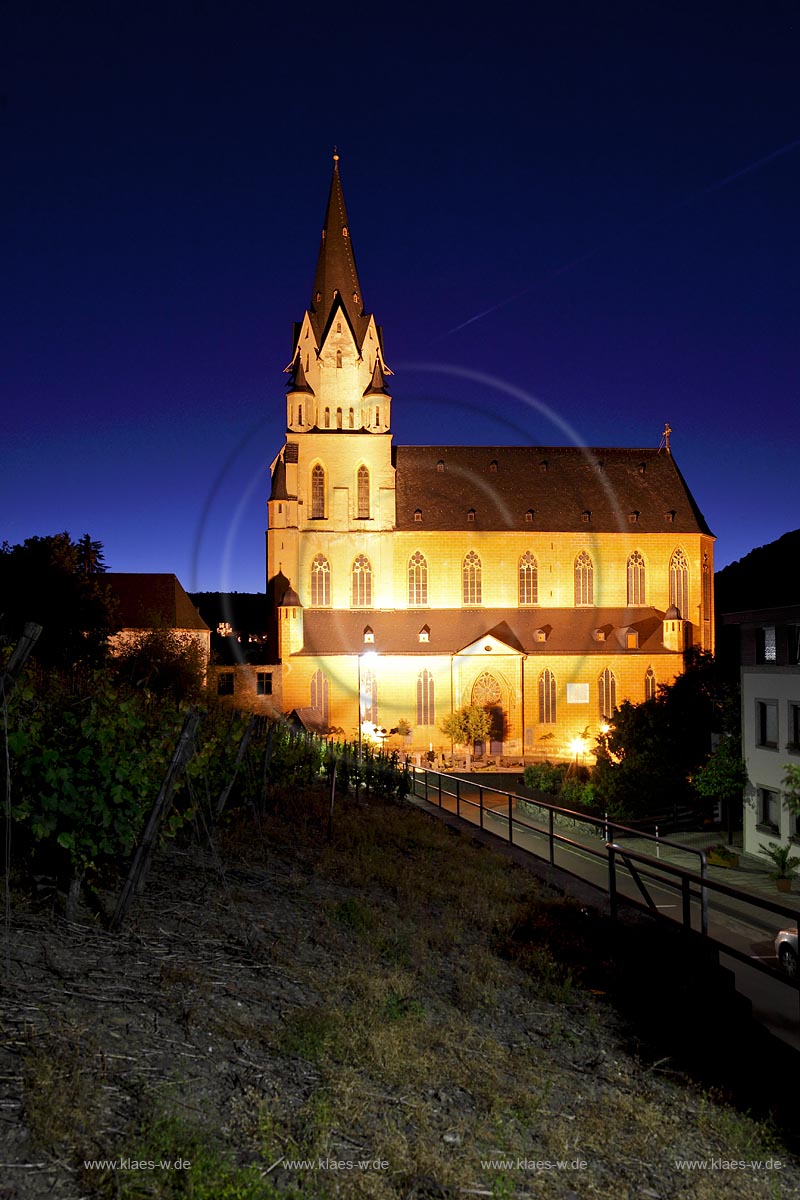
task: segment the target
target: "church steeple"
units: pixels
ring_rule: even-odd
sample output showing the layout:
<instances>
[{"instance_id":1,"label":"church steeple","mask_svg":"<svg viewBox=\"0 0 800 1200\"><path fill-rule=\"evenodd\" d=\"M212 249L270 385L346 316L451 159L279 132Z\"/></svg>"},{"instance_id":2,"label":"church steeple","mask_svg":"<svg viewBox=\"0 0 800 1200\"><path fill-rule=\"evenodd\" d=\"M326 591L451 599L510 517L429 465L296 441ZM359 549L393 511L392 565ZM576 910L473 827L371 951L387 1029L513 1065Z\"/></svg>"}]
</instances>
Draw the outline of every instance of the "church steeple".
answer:
<instances>
[{"instance_id":1,"label":"church steeple","mask_svg":"<svg viewBox=\"0 0 800 1200\"><path fill-rule=\"evenodd\" d=\"M287 433L327 432L345 434L382 434L391 432L391 395L386 381L392 373L384 359L382 331L372 314L365 312L339 169L339 156L335 152L332 175L310 303L301 322L294 325L292 359L287 368Z\"/></svg>"},{"instance_id":2,"label":"church steeple","mask_svg":"<svg viewBox=\"0 0 800 1200\"><path fill-rule=\"evenodd\" d=\"M322 345L336 308L341 307L353 332L357 346L361 348L368 325L368 317L364 311L361 288L356 267L339 168L339 154L334 152L334 166L309 310L312 325L318 346Z\"/></svg>"}]
</instances>

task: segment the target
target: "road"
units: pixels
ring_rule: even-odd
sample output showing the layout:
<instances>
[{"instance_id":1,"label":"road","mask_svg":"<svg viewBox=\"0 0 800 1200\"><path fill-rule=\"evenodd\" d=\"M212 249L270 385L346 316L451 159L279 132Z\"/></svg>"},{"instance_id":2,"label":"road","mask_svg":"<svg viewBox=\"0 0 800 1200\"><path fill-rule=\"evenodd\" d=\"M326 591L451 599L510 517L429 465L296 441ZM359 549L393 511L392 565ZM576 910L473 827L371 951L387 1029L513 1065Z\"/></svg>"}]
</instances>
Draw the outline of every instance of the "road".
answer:
<instances>
[{"instance_id":1,"label":"road","mask_svg":"<svg viewBox=\"0 0 800 1200\"><path fill-rule=\"evenodd\" d=\"M708 934L716 941L737 950L752 960L777 969L773 941L777 928L789 922L742 899L722 895L708 889ZM800 1051L800 991L777 978L721 952L721 962L734 973L737 990L751 1001L754 1016L785 1041ZM608 896L609 872L604 839L585 825L576 828L573 822L557 827L556 832L579 845L554 844L554 865L588 882ZM549 826L513 808L513 843L550 862ZM472 779L458 778L459 802L442 792L442 807L475 824L480 824L479 787ZM697 854L635 839L622 845L661 859L665 871L670 863L691 871L700 871ZM508 800L484 790L483 828L509 841ZM663 915L682 921L680 892L667 884L647 879L646 886L653 903ZM642 903L642 896L630 874L619 864L617 872L618 893ZM699 899L691 900L692 928L701 929ZM447 776L441 787L455 789L455 777ZM438 806L439 793L429 788L429 801Z\"/></svg>"}]
</instances>

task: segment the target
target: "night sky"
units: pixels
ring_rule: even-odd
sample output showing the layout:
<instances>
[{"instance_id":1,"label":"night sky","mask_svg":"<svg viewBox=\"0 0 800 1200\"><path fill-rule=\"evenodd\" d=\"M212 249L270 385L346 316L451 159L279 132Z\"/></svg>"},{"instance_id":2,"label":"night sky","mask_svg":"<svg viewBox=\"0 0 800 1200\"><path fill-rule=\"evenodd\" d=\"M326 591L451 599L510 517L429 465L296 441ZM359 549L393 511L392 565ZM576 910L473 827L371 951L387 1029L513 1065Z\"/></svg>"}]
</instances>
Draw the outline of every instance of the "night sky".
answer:
<instances>
[{"instance_id":1,"label":"night sky","mask_svg":"<svg viewBox=\"0 0 800 1200\"><path fill-rule=\"evenodd\" d=\"M291 329L308 305L336 144L366 307L384 327L396 443L657 445L668 420L674 455L717 539L718 567L798 526L800 247L800 5L794 0L715 4L698 0L490 5L471 18L464 5L284 5L265 3L28 2L7 7L2 35L2 272L6 305L0 328L3 406L0 541L65 530L102 540L110 570L175 572L188 590L263 590L268 465L282 444Z\"/></svg>"}]
</instances>

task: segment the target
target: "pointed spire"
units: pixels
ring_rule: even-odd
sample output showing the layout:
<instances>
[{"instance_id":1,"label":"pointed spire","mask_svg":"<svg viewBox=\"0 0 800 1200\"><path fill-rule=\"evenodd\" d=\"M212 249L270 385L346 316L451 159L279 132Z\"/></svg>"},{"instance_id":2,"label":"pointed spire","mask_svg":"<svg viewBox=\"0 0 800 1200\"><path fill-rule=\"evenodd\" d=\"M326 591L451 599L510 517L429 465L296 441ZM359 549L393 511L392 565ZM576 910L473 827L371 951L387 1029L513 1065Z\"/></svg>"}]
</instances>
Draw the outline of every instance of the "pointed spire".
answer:
<instances>
[{"instance_id":1,"label":"pointed spire","mask_svg":"<svg viewBox=\"0 0 800 1200\"><path fill-rule=\"evenodd\" d=\"M360 348L367 326L360 284L356 268L339 169L339 154L334 152L334 166L309 311L319 345L337 300L342 305Z\"/></svg>"},{"instance_id":2,"label":"pointed spire","mask_svg":"<svg viewBox=\"0 0 800 1200\"><path fill-rule=\"evenodd\" d=\"M363 393L364 398L375 394L388 396L390 395L388 387L386 383L379 356L376 353L375 363L370 383Z\"/></svg>"},{"instance_id":3,"label":"pointed spire","mask_svg":"<svg viewBox=\"0 0 800 1200\"><path fill-rule=\"evenodd\" d=\"M299 351L289 369L291 373L289 381L287 384L287 391L294 393L301 392L314 396L314 389L308 384L302 362L302 357Z\"/></svg>"},{"instance_id":4,"label":"pointed spire","mask_svg":"<svg viewBox=\"0 0 800 1200\"><path fill-rule=\"evenodd\" d=\"M279 501L288 500L288 496L286 484L286 472L283 457L278 458L272 473L271 484L270 501L281 500Z\"/></svg>"}]
</instances>

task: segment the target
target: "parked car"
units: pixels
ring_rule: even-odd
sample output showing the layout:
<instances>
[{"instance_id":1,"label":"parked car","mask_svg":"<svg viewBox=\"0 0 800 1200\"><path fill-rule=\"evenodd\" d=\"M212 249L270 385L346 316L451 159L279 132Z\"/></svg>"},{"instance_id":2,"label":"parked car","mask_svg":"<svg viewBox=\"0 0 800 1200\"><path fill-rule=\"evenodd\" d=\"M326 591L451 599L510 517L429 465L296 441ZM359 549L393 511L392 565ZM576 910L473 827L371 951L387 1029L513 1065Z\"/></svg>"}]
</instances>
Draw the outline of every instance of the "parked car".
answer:
<instances>
[{"instance_id":1,"label":"parked car","mask_svg":"<svg viewBox=\"0 0 800 1200\"><path fill-rule=\"evenodd\" d=\"M798 968L798 928L788 928L780 931L775 940L775 952L781 969L790 977L796 977Z\"/></svg>"}]
</instances>

